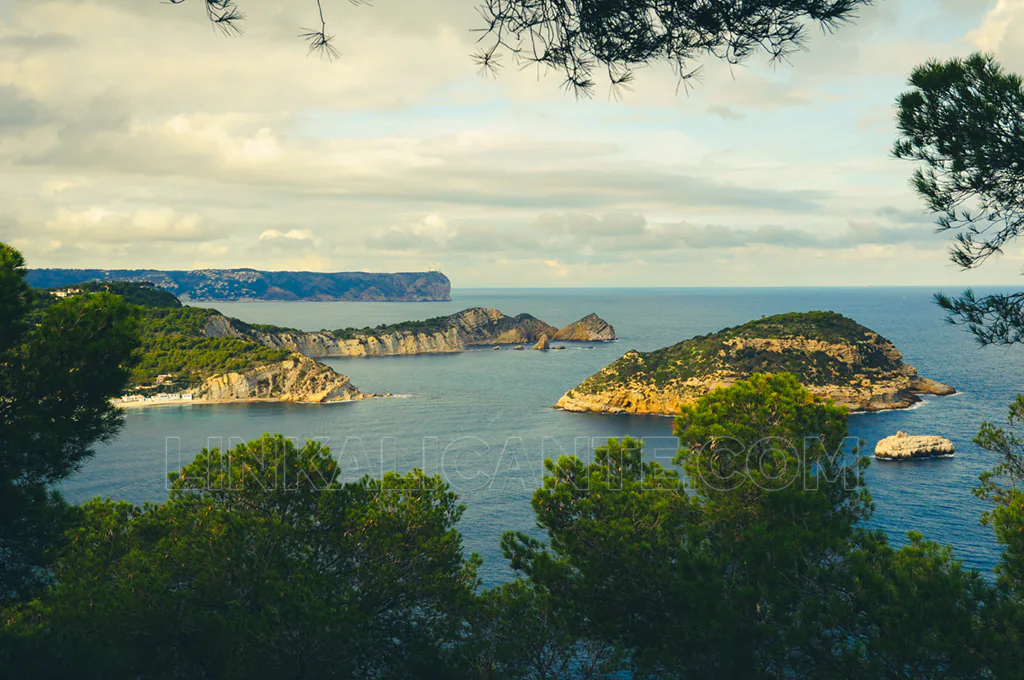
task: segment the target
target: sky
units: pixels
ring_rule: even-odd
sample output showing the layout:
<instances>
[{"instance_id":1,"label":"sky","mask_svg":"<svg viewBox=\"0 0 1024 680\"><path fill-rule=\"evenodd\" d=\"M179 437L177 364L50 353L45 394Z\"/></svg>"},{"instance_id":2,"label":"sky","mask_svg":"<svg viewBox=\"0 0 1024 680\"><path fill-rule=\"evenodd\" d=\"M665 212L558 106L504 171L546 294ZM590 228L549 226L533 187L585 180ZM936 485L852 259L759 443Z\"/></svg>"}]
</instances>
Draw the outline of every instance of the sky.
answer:
<instances>
[{"instance_id":1,"label":"sky","mask_svg":"<svg viewBox=\"0 0 1024 680\"><path fill-rule=\"evenodd\" d=\"M313 0L237 0L246 16L242 37L225 37L209 26L200 0L0 0L0 240L21 249L31 267L194 269L238 267L320 271L444 271L457 287L668 286L1013 285L1024 267L1024 242L977 270L963 273L948 260L949 236L940 234L907 183L914 166L892 158L894 103L913 67L927 60L990 51L1009 69L1024 73L1024 0L879 0L832 36L812 25L807 50L776 66L760 53L739 67L705 60L701 78L687 91L663 65L638 70L634 87L618 102L603 83L592 100L579 101L561 89L558 75L506 67L495 77L481 76L471 58L481 23L474 0L377 0L370 6L324 0L324 9L341 57L331 62L309 55L298 33L317 22Z\"/></svg>"}]
</instances>

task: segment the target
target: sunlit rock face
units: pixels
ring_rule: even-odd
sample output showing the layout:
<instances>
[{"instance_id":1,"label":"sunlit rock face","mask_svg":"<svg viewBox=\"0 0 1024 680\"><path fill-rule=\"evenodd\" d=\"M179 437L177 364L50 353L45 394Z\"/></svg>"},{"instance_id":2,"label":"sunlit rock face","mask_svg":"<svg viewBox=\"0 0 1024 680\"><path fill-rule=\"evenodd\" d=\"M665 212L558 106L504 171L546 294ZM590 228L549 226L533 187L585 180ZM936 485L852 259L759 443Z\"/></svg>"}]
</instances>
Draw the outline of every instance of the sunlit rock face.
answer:
<instances>
[{"instance_id":1,"label":"sunlit rock face","mask_svg":"<svg viewBox=\"0 0 1024 680\"><path fill-rule=\"evenodd\" d=\"M329 367L304 356L296 354L284 361L265 364L245 371L217 374L209 377L190 391L195 398L208 401L257 400L321 403L358 400L373 395L364 395L353 385L348 377L339 374Z\"/></svg>"},{"instance_id":2,"label":"sunlit rock face","mask_svg":"<svg viewBox=\"0 0 1024 680\"><path fill-rule=\"evenodd\" d=\"M950 440L937 436L912 436L900 430L897 434L880 440L875 449L875 458L881 460L914 460L941 457L948 457L954 455L954 445Z\"/></svg>"}]
</instances>

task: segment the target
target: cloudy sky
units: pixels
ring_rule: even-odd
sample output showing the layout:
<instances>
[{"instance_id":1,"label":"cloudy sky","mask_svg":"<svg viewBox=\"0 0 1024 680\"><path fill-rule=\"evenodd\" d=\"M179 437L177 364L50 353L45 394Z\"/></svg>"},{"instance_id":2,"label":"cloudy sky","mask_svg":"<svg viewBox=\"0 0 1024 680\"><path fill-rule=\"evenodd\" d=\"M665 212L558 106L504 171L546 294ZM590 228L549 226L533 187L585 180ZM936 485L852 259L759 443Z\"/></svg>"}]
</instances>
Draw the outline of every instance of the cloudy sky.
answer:
<instances>
[{"instance_id":1,"label":"cloudy sky","mask_svg":"<svg viewBox=\"0 0 1024 680\"><path fill-rule=\"evenodd\" d=\"M669 69L645 68L621 103L600 88L594 100L581 102L560 90L558 76L505 68L497 78L481 78L470 58L480 20L473 0L376 0L370 7L324 0L342 58L332 63L309 57L297 33L316 22L312 0L238 0L247 15L244 37L226 38L207 25L200 0L175 5L152 0L0 0L0 240L16 245L36 267L239 267L317 270L443 270L457 286L970 285L1015 283L1024 264L1024 249L1016 247L978 272L961 273L946 258L947 237L936 235L906 181L913 167L888 155L895 133L892 105L915 64L983 49L994 53L1010 68L1024 73L1024 0L881 0L834 36L813 29L809 50L774 68L760 55L741 68L708 62L691 92L679 91Z\"/></svg>"}]
</instances>

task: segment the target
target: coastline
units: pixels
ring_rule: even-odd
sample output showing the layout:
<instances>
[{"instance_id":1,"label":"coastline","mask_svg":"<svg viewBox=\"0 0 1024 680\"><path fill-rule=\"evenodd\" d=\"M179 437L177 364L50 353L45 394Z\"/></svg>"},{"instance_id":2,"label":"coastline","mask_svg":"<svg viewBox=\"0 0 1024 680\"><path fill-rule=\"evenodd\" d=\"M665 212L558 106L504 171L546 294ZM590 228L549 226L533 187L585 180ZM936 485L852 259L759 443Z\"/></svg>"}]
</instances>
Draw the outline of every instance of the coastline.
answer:
<instances>
[{"instance_id":1,"label":"coastline","mask_svg":"<svg viewBox=\"0 0 1024 680\"><path fill-rule=\"evenodd\" d=\"M586 410L582 409L578 410L566 408L555 403L550 408L561 411L565 413L584 414L594 414L604 416L652 416L666 418L674 418L678 416L678 413L651 412L639 413L620 411L613 412L607 411ZM925 399L907 406L895 407L887 409L863 410L848 411L848 416L857 415L879 414L897 411L910 411L915 410L924 405ZM957 392L954 394L961 394L961 392Z\"/></svg>"},{"instance_id":2,"label":"coastline","mask_svg":"<svg viewBox=\"0 0 1024 680\"><path fill-rule=\"evenodd\" d=\"M938 391L928 392L914 391L909 393L909 397L901 401L883 403L874 408L860 409L850 409L848 405L847 416L915 410L923 406L930 400L924 397L937 398L962 394L959 390L934 381L928 381L932 384L948 388L952 392L944 392ZM608 406L602 402L599 407L580 406L576 397L570 398L566 392L551 408L570 413L591 413L601 415L619 415L677 417L678 412L628 410L617 406ZM832 403L836 403L833 398L817 395Z\"/></svg>"},{"instance_id":3,"label":"coastline","mask_svg":"<svg viewBox=\"0 0 1024 680\"><path fill-rule=\"evenodd\" d=\"M199 405L234 404L267 403L283 403L317 405L326 405L352 403L374 398L382 398L388 395L366 394L361 394L357 397L349 399L340 399L323 402L294 400L279 398L247 398L225 399L206 399L202 398L150 401L130 401L126 402L115 399L110 400L114 406L124 410L166 406Z\"/></svg>"}]
</instances>

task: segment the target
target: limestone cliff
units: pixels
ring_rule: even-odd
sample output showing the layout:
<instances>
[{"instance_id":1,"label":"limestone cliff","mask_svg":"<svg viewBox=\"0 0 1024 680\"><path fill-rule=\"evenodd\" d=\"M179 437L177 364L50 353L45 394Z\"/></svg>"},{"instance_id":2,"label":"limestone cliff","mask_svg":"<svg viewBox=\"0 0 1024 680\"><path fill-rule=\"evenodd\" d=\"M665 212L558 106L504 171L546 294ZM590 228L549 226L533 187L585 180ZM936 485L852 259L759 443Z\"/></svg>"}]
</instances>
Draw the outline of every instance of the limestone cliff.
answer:
<instances>
[{"instance_id":1,"label":"limestone cliff","mask_svg":"<svg viewBox=\"0 0 1024 680\"><path fill-rule=\"evenodd\" d=\"M458 352L464 350L464 344L452 328L445 332L419 332L399 331L377 335L360 335L348 338L340 338L329 332L302 333L297 331L273 333L260 332L250 337L256 341L269 347L283 347L312 358L329 357L353 357L406 355L428 353Z\"/></svg>"},{"instance_id":2,"label":"limestone cliff","mask_svg":"<svg viewBox=\"0 0 1024 680\"><path fill-rule=\"evenodd\" d=\"M904 363L901 354L889 340L833 311L785 314L764 318L648 353L631 351L562 396L555 408L583 412L656 414L675 415L680 407L719 387L727 386L756 372L791 372L813 393L857 412L905 408L919 401L919 394L947 395L956 392L952 387L918 376L916 369Z\"/></svg>"},{"instance_id":3,"label":"limestone cliff","mask_svg":"<svg viewBox=\"0 0 1024 680\"><path fill-rule=\"evenodd\" d=\"M288 359L255 367L244 371L219 374L208 377L198 386L190 390L195 398L210 401L243 400L247 401L262 400L319 403L359 400L367 396L354 387L346 376L340 375L327 366L295 353Z\"/></svg>"},{"instance_id":4,"label":"limestone cliff","mask_svg":"<svg viewBox=\"0 0 1024 680\"><path fill-rule=\"evenodd\" d=\"M474 346L535 343L543 336L551 337L564 332L564 340L606 341L615 339L614 328L593 314L560 330L528 314L508 316L495 309L471 308L449 316L373 328L310 332L263 326L253 326L218 315L210 317L202 330L208 337L230 337L250 340L272 348L284 348L313 358L330 357L363 357L458 352Z\"/></svg>"},{"instance_id":5,"label":"limestone cliff","mask_svg":"<svg viewBox=\"0 0 1024 680\"><path fill-rule=\"evenodd\" d=\"M553 335L558 329L528 314L520 314L512 318L495 309L487 308L471 308L438 320L442 327L455 329L465 346L504 344L517 344L537 341L542 334Z\"/></svg>"}]
</instances>

